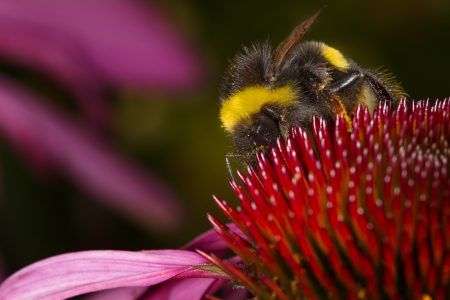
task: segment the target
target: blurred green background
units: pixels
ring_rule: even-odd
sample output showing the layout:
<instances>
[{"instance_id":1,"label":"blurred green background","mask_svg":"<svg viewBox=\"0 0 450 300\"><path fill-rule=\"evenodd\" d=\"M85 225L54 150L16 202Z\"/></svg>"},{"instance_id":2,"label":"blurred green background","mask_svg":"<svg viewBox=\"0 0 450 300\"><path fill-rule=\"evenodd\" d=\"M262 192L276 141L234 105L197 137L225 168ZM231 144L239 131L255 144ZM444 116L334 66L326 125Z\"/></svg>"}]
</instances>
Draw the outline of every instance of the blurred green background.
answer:
<instances>
[{"instance_id":1,"label":"blurred green background","mask_svg":"<svg viewBox=\"0 0 450 300\"><path fill-rule=\"evenodd\" d=\"M110 96L114 106L112 141L117 150L146 169L152 170L167 182L186 204L188 213L186 225L178 232L170 235L147 231L92 201L68 180L58 177L42 178L30 169L4 139L0 139L0 195L1 199L0 222L0 251L10 272L39 259L58 253L88 249L145 249L179 247L209 227L206 217L207 211L220 216L210 196L215 194L231 202L234 198L227 184L227 173L224 162L224 155L231 146L220 126L219 119L218 85L227 62L240 47L269 37L274 45L283 39L293 27L324 5L328 5L305 39L320 40L340 50L364 67L374 68L382 66L395 74L411 97L416 99L449 97L450 93L450 0L358 1L243 1L231 0L222 2L202 0L184 1L167 0L157 2L167 16L194 42L205 58L209 73L202 87L187 94L170 95L143 91L123 90ZM19 72L16 76L30 76Z\"/></svg>"}]
</instances>

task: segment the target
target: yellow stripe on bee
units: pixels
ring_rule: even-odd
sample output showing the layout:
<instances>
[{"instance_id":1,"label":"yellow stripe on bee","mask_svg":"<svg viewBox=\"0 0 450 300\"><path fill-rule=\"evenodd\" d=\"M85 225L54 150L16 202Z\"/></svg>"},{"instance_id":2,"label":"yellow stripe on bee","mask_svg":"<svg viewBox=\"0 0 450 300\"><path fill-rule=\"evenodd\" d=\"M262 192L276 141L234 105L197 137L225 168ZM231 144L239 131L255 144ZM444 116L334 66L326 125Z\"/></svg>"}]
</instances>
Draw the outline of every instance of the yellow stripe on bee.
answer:
<instances>
[{"instance_id":1,"label":"yellow stripe on bee","mask_svg":"<svg viewBox=\"0 0 450 300\"><path fill-rule=\"evenodd\" d=\"M238 123L245 119L250 118L253 114L258 112L264 105L271 104L276 104L287 105L296 101L298 96L294 90L289 86L287 85L282 87L274 89L269 89L263 86L254 86L248 87L234 94L223 101L222 107L220 113L220 117L222 124L226 131L231 132Z\"/></svg>"},{"instance_id":2,"label":"yellow stripe on bee","mask_svg":"<svg viewBox=\"0 0 450 300\"><path fill-rule=\"evenodd\" d=\"M322 54L329 63L338 69L343 70L343 69L347 69L349 66L349 64L345 57L343 56L341 52L336 49L331 47L324 44L322 44L321 47Z\"/></svg>"}]
</instances>

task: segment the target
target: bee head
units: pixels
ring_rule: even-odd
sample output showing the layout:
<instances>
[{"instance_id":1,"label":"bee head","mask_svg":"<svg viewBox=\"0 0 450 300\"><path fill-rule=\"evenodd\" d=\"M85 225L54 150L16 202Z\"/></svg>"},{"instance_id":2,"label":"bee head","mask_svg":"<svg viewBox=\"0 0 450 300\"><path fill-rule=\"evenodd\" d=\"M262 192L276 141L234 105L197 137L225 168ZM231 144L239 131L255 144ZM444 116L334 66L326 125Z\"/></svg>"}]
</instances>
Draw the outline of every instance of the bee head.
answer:
<instances>
[{"instance_id":1,"label":"bee head","mask_svg":"<svg viewBox=\"0 0 450 300\"><path fill-rule=\"evenodd\" d=\"M263 150L275 144L277 139L283 132L285 128L282 118L284 107L275 105L266 105L258 112L252 115L252 117L244 120L236 125L231 135L231 137L236 149L241 153L247 154L248 153L252 153L259 150Z\"/></svg>"},{"instance_id":2,"label":"bee head","mask_svg":"<svg viewBox=\"0 0 450 300\"><path fill-rule=\"evenodd\" d=\"M272 89L266 86L258 85L244 88L222 101L222 106L220 114L222 125L232 139L236 149L240 152L247 153L262 149L275 144L277 137L287 132L284 120L285 111L297 102L297 93L290 85Z\"/></svg>"},{"instance_id":3,"label":"bee head","mask_svg":"<svg viewBox=\"0 0 450 300\"><path fill-rule=\"evenodd\" d=\"M234 154L238 154L241 161L250 162L247 158L256 151L274 144L280 133L280 124L283 107L295 101L296 93L289 87L272 88L271 78L273 73L272 52L269 42L255 44L251 47L245 47L231 62L230 67L223 80L220 96L221 104L220 117L222 126L230 137L234 145Z\"/></svg>"}]
</instances>

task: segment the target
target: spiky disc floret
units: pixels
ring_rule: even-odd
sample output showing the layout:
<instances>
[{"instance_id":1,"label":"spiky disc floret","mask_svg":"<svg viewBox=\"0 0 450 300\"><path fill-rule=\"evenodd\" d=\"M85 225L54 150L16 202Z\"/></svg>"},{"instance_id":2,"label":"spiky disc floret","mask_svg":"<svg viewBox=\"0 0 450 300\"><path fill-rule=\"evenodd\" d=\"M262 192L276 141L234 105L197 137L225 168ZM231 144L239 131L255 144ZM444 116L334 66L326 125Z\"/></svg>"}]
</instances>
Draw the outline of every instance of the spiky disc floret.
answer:
<instances>
[{"instance_id":1,"label":"spiky disc floret","mask_svg":"<svg viewBox=\"0 0 450 300\"><path fill-rule=\"evenodd\" d=\"M431 105L427 102L402 103L394 110L386 103L380 104L372 117L366 108L358 107L350 132L343 117L337 116L333 127L317 117L313 119L311 134L300 128L294 128L286 141L279 140L277 147L271 149L270 155L258 155L258 171L248 168L247 175L239 174L242 184L230 183L241 204L236 210L220 199L214 198L223 211L244 233L244 237L233 232L213 216L209 216L211 223L233 251L242 259L242 265L234 265L214 256L208 257L238 282L247 288L259 299L449 299L450 289L450 100L443 100Z\"/></svg>"}]
</instances>

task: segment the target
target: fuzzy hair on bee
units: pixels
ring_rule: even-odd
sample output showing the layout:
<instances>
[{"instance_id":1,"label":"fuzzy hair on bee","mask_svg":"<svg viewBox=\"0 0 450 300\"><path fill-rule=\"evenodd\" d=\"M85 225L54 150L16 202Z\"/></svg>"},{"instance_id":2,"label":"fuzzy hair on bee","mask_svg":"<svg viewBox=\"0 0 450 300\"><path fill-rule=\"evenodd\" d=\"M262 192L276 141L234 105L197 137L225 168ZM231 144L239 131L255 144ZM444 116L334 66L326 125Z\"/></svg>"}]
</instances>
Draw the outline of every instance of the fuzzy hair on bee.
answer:
<instances>
[{"instance_id":1,"label":"fuzzy hair on bee","mask_svg":"<svg viewBox=\"0 0 450 300\"><path fill-rule=\"evenodd\" d=\"M227 164L231 175L229 159L234 156L240 163L254 165L256 153L274 145L278 137L286 137L292 127L296 126L308 129L314 115L331 121L335 114L343 114L349 124L358 104L364 104L372 112L379 101L387 100L397 102L405 95L399 84L388 73L377 70L363 69L336 49L321 42L311 41L299 42L319 15L319 11L295 28L289 36L274 50L268 41L254 44L250 47L245 47L231 60L229 69L224 77L220 93L221 108L220 115L222 126L230 137L234 146L233 152L227 154Z\"/></svg>"}]
</instances>

